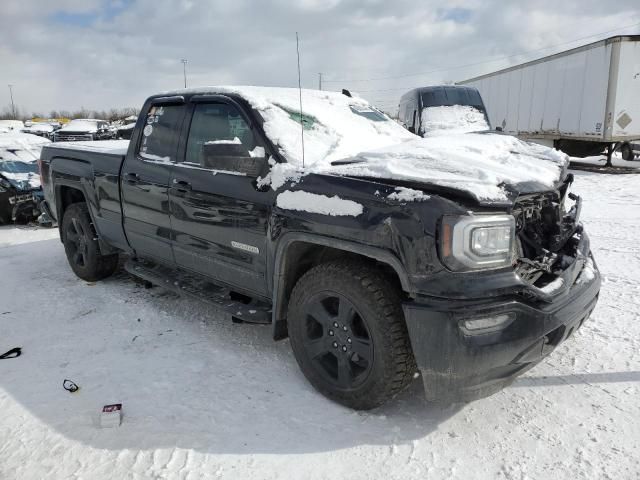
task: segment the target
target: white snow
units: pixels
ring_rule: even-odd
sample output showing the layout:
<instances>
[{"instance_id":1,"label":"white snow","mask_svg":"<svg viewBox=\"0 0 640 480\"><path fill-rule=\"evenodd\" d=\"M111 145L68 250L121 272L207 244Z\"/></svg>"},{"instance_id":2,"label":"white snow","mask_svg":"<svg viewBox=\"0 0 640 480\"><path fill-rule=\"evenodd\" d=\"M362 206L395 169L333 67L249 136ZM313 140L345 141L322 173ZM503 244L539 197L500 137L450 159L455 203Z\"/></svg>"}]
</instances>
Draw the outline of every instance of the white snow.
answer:
<instances>
[{"instance_id":1,"label":"white snow","mask_svg":"<svg viewBox=\"0 0 640 480\"><path fill-rule=\"evenodd\" d=\"M567 163L566 156L550 148L525 143L507 135L446 133L423 139L412 134L382 113L378 112L361 98L351 98L336 92L303 90L304 146L305 155L303 168L298 89L283 88L222 86L179 90L163 93L168 95L173 94L217 92L240 94L263 116L265 133L280 149L288 163L273 166L269 175L258 182L263 185L270 185L275 191L289 181L296 181L303 175L313 172L415 181L435 184L468 192L479 200L489 202L504 202L507 196L501 184L534 184L545 191L553 187ZM359 159L360 163L337 166L330 162L353 158ZM473 115L468 118L463 116L468 125L476 125Z\"/></svg>"},{"instance_id":2,"label":"white snow","mask_svg":"<svg viewBox=\"0 0 640 480\"><path fill-rule=\"evenodd\" d=\"M467 405L440 407L425 403L419 380L385 407L369 412L355 412L332 403L309 386L293 358L288 341L273 343L270 327L235 323L204 304L170 295L157 288L145 290L123 273L92 285L76 278L69 268L55 229L28 231L0 226L0 354L14 347L23 346L23 357L0 361L0 475L1 479L82 478L94 480L163 478L168 479L377 479L527 480L566 479L636 479L640 470L640 244L640 192L637 175L609 175L577 173L574 191L584 197L583 217L604 282L597 308L585 325L546 359L502 392ZM98 419L103 405L123 402L122 426L101 430ZM66 377L76 382L81 389L72 395L61 388Z\"/></svg>"},{"instance_id":3,"label":"white snow","mask_svg":"<svg viewBox=\"0 0 640 480\"><path fill-rule=\"evenodd\" d=\"M58 132L63 132L67 131L74 132L80 132L93 133L97 132L99 120L93 119L75 119L77 120L72 120L63 126Z\"/></svg>"},{"instance_id":4,"label":"white snow","mask_svg":"<svg viewBox=\"0 0 640 480\"><path fill-rule=\"evenodd\" d=\"M0 170L0 174L9 180L28 184L29 188L37 188L41 186L40 178L38 173L31 173L33 172L25 173L17 173L9 172L4 170ZM2 154L0 152L0 159L2 158Z\"/></svg>"},{"instance_id":5,"label":"white snow","mask_svg":"<svg viewBox=\"0 0 640 480\"><path fill-rule=\"evenodd\" d=\"M242 144L242 143L238 137L234 137L234 139L232 140L218 140L208 141L203 144L207 145L211 145L224 144L222 145L231 144Z\"/></svg>"},{"instance_id":6,"label":"white snow","mask_svg":"<svg viewBox=\"0 0 640 480\"><path fill-rule=\"evenodd\" d=\"M595 266L592 259L588 258L586 261L584 266L576 282L579 283L588 283L595 278Z\"/></svg>"},{"instance_id":7,"label":"white snow","mask_svg":"<svg viewBox=\"0 0 640 480\"><path fill-rule=\"evenodd\" d=\"M12 131L5 133L0 133L0 149L16 149L16 148L29 151L35 155L35 158L39 158L40 153L42 146L52 143L47 139L36 135L20 132Z\"/></svg>"},{"instance_id":8,"label":"white snow","mask_svg":"<svg viewBox=\"0 0 640 480\"><path fill-rule=\"evenodd\" d=\"M454 134L475 132L489 130L490 128L483 113L474 107L465 105L452 105L450 106L442 106L428 107L423 109L421 116L423 136L432 136L446 134Z\"/></svg>"},{"instance_id":9,"label":"white snow","mask_svg":"<svg viewBox=\"0 0 640 480\"><path fill-rule=\"evenodd\" d=\"M337 196L330 197L303 191L284 191L277 196L276 201L276 205L283 209L316 213L333 216L357 216L363 213L363 206L357 202L343 199Z\"/></svg>"},{"instance_id":10,"label":"white snow","mask_svg":"<svg viewBox=\"0 0 640 480\"><path fill-rule=\"evenodd\" d=\"M23 126L25 126L23 122L19 120L0 120L0 127L9 131L19 131L25 127Z\"/></svg>"},{"instance_id":11,"label":"white snow","mask_svg":"<svg viewBox=\"0 0 640 480\"><path fill-rule=\"evenodd\" d=\"M557 278L546 285L540 288L540 292L541 291L546 294L551 295L558 291L562 288L564 284L564 280L559 277Z\"/></svg>"},{"instance_id":12,"label":"white snow","mask_svg":"<svg viewBox=\"0 0 640 480\"><path fill-rule=\"evenodd\" d=\"M53 125L46 123L37 122L22 129L22 132L27 133L35 132L46 133L51 133L54 129Z\"/></svg>"},{"instance_id":13,"label":"white snow","mask_svg":"<svg viewBox=\"0 0 640 480\"><path fill-rule=\"evenodd\" d=\"M361 162L330 167L324 170L334 173L379 178L387 178L429 183L465 191L482 201L503 201L507 199L507 193L502 186L504 182L518 188L522 185L535 184L534 192L552 189L569 162L563 153L540 145L524 142L508 135L467 133L420 138L394 146L361 153L355 158Z\"/></svg>"},{"instance_id":14,"label":"white snow","mask_svg":"<svg viewBox=\"0 0 640 480\"><path fill-rule=\"evenodd\" d=\"M403 187L397 187L395 191L387 196L387 198L392 200L404 202L422 201L427 200L431 197L425 194L421 191L409 188Z\"/></svg>"},{"instance_id":15,"label":"white snow","mask_svg":"<svg viewBox=\"0 0 640 480\"><path fill-rule=\"evenodd\" d=\"M130 140L102 140L100 141L88 141L66 142L58 142L50 144L54 148L58 148L76 150L89 151L121 155L126 155Z\"/></svg>"}]
</instances>

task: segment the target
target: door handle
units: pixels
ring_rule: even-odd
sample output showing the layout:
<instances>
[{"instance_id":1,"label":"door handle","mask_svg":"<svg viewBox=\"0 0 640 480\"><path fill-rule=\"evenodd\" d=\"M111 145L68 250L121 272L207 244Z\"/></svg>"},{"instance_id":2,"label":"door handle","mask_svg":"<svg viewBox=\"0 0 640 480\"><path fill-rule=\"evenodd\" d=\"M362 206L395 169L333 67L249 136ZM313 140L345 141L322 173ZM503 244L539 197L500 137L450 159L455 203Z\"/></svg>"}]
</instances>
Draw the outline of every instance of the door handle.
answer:
<instances>
[{"instance_id":1,"label":"door handle","mask_svg":"<svg viewBox=\"0 0 640 480\"><path fill-rule=\"evenodd\" d=\"M189 182L175 179L173 181L173 188L175 191L182 192L187 192L192 190L192 186Z\"/></svg>"},{"instance_id":2,"label":"door handle","mask_svg":"<svg viewBox=\"0 0 640 480\"><path fill-rule=\"evenodd\" d=\"M139 175L135 173L129 173L125 175L125 181L130 184L137 184L140 179Z\"/></svg>"}]
</instances>

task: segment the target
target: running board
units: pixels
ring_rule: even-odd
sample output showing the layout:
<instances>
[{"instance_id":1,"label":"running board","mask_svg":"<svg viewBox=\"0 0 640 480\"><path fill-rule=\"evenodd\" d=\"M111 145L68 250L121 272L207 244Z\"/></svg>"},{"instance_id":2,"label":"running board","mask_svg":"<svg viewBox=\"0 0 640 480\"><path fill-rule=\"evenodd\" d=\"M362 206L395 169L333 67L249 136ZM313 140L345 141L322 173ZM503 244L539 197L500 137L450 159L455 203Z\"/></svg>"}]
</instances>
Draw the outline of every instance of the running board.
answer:
<instances>
[{"instance_id":1,"label":"running board","mask_svg":"<svg viewBox=\"0 0 640 480\"><path fill-rule=\"evenodd\" d=\"M271 324L271 305L254 299L247 303L232 299L230 290L215 284L197 275L180 270L176 270L154 263L142 260L128 259L123 268L132 275L150 283L164 288L180 295L195 298L231 315L234 321L263 324Z\"/></svg>"}]
</instances>

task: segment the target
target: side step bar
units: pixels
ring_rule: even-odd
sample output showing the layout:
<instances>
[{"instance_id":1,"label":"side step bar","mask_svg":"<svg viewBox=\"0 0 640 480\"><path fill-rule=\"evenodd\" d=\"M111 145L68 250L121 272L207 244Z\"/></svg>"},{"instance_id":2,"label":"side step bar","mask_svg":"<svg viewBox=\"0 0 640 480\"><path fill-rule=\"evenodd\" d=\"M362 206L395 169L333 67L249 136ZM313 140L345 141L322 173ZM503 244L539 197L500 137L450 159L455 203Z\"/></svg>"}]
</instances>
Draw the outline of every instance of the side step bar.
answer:
<instances>
[{"instance_id":1,"label":"side step bar","mask_svg":"<svg viewBox=\"0 0 640 480\"><path fill-rule=\"evenodd\" d=\"M234 321L263 324L271 324L271 305L254 299L247 303L231 298L231 291L196 275L179 270L177 271L161 265L138 259L128 259L124 266L125 270L134 276L150 283L164 288L180 295L195 298L231 315Z\"/></svg>"}]
</instances>

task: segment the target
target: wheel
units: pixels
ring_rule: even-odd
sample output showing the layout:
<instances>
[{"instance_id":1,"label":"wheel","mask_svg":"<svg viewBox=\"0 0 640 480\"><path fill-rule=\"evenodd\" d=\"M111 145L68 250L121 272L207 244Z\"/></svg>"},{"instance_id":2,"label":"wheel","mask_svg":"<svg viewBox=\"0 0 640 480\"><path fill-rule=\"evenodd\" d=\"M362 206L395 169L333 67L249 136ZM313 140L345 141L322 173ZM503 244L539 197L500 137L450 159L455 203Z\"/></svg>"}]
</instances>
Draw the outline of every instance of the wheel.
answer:
<instances>
[{"instance_id":1,"label":"wheel","mask_svg":"<svg viewBox=\"0 0 640 480\"><path fill-rule=\"evenodd\" d=\"M410 383L416 368L402 311L399 291L380 272L363 262L345 261L322 264L311 269L297 282L290 299L287 318L290 341L294 355L304 375L315 388L329 398L348 407L365 410L380 406L392 398Z\"/></svg>"},{"instance_id":2,"label":"wheel","mask_svg":"<svg viewBox=\"0 0 640 480\"><path fill-rule=\"evenodd\" d=\"M634 155L633 151L631 147L628 143L624 143L626 144L623 144L621 148L620 148L622 159L626 161L630 161L634 159Z\"/></svg>"},{"instance_id":3,"label":"wheel","mask_svg":"<svg viewBox=\"0 0 640 480\"><path fill-rule=\"evenodd\" d=\"M118 254L101 255L96 233L91 220L87 205L83 203L75 203L68 207L63 216L62 227L63 244L68 261L75 274L82 279L88 281L95 281L103 279L113 274L118 266Z\"/></svg>"}]
</instances>

